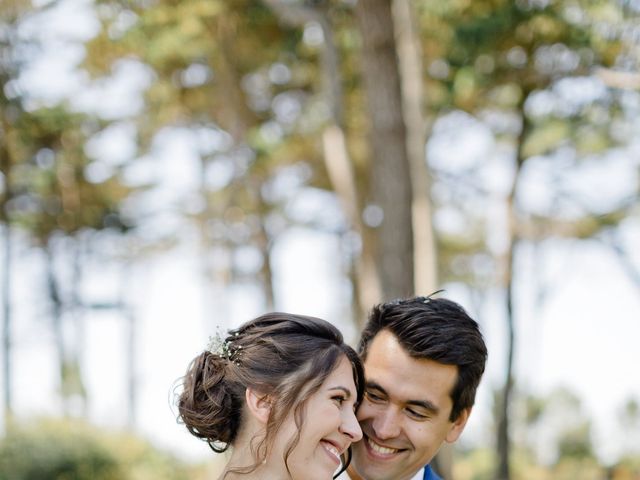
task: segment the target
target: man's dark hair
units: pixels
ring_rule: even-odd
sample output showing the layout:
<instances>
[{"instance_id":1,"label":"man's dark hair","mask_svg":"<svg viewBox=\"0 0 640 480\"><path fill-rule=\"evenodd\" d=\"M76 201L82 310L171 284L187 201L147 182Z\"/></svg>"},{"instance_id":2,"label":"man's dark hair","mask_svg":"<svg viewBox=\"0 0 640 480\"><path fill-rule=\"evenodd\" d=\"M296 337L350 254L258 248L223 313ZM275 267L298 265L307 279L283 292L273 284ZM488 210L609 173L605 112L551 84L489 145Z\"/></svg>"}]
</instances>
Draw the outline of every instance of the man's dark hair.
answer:
<instances>
[{"instance_id":1,"label":"man's dark hair","mask_svg":"<svg viewBox=\"0 0 640 480\"><path fill-rule=\"evenodd\" d=\"M457 366L458 374L457 381L450 395L453 405L449 421L455 421L463 410L473 406L477 388L484 371L487 357L487 349L478 325L461 306L450 300L423 296L393 301L375 306L372 310L362 334L358 349L362 360L366 360L368 349L374 337L382 330L387 330L392 333L411 357L418 359L428 359L444 364Z\"/></svg>"}]
</instances>

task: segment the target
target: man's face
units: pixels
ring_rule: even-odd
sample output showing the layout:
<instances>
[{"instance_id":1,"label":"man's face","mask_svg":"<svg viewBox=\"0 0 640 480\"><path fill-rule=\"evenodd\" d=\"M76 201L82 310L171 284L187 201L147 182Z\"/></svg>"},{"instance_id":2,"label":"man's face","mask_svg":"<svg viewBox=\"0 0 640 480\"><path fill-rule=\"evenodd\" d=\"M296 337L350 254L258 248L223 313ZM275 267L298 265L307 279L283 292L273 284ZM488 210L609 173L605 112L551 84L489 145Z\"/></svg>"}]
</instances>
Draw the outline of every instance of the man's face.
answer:
<instances>
[{"instance_id":1,"label":"man's face","mask_svg":"<svg viewBox=\"0 0 640 480\"><path fill-rule=\"evenodd\" d=\"M466 409L455 422L448 421L452 406L450 394L457 379L457 367L443 364L427 359L416 359L409 356L391 332L384 330L375 336L370 345L365 363L366 384L365 397L357 413L363 433L363 440L353 445L352 477L370 480L408 480L423 466L431 461L444 441L453 442L460 436L470 412Z\"/></svg>"}]
</instances>

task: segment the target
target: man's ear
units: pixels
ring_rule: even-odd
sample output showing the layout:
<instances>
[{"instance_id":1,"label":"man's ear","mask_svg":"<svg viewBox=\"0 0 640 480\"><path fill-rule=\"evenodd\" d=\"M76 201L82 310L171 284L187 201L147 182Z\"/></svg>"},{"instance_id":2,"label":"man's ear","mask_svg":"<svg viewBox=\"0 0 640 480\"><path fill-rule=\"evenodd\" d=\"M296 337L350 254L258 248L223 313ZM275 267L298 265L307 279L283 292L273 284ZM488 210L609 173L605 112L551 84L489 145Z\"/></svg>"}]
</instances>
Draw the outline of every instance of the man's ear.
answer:
<instances>
[{"instance_id":1,"label":"man's ear","mask_svg":"<svg viewBox=\"0 0 640 480\"><path fill-rule=\"evenodd\" d=\"M245 393L245 397L249 412L259 422L266 425L270 416L271 408L271 403L268 395L263 394L247 387Z\"/></svg>"},{"instance_id":2,"label":"man's ear","mask_svg":"<svg viewBox=\"0 0 640 480\"><path fill-rule=\"evenodd\" d=\"M457 419L453 422L447 435L444 440L448 443L452 443L456 441L460 436L466 424L471 413L472 408L468 408L461 411Z\"/></svg>"}]
</instances>

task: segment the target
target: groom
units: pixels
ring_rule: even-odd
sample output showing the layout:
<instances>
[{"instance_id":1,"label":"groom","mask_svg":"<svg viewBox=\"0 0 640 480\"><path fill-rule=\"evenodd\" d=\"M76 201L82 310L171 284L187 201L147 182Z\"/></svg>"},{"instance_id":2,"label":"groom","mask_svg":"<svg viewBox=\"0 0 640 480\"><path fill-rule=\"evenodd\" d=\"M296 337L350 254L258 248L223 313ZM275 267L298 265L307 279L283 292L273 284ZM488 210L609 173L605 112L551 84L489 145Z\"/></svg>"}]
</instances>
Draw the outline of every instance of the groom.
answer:
<instances>
[{"instance_id":1,"label":"groom","mask_svg":"<svg viewBox=\"0 0 640 480\"><path fill-rule=\"evenodd\" d=\"M442 298L416 297L379 305L373 308L360 340L359 352L364 363L366 379L365 396L357 414L363 433L363 440L353 445L353 458L347 473L342 475L340 479L363 480L410 480L439 479L429 465L443 443L454 443L463 431L474 403L476 390L485 368L487 350L477 323L471 319L460 305Z\"/></svg>"}]
</instances>

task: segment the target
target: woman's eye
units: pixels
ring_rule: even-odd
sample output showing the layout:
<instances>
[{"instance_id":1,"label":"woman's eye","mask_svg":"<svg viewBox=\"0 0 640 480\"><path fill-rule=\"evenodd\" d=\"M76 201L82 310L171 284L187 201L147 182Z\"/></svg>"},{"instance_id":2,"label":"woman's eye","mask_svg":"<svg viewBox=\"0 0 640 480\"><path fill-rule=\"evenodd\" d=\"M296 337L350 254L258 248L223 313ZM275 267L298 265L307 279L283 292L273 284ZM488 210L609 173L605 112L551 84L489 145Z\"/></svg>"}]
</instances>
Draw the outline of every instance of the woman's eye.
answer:
<instances>
[{"instance_id":1,"label":"woman's eye","mask_svg":"<svg viewBox=\"0 0 640 480\"><path fill-rule=\"evenodd\" d=\"M345 397L341 396L336 396L332 397L332 400L336 401L337 404L341 406L345 401L346 400Z\"/></svg>"}]
</instances>

